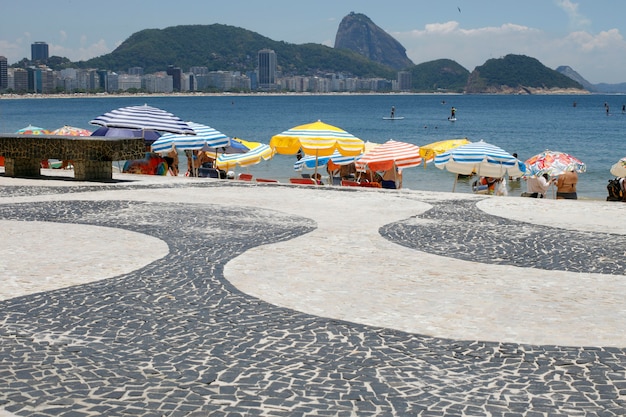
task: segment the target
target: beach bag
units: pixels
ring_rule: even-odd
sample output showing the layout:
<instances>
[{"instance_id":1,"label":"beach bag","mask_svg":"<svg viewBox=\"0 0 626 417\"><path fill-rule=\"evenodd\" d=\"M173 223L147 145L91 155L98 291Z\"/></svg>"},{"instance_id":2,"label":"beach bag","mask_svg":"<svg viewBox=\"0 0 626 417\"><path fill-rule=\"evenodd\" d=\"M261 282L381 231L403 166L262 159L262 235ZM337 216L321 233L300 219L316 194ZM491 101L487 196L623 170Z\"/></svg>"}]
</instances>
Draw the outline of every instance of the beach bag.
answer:
<instances>
[{"instance_id":1,"label":"beach bag","mask_svg":"<svg viewBox=\"0 0 626 417\"><path fill-rule=\"evenodd\" d=\"M623 192L621 188L620 178L609 179L607 187L608 194L607 201L622 201L623 197Z\"/></svg>"}]
</instances>

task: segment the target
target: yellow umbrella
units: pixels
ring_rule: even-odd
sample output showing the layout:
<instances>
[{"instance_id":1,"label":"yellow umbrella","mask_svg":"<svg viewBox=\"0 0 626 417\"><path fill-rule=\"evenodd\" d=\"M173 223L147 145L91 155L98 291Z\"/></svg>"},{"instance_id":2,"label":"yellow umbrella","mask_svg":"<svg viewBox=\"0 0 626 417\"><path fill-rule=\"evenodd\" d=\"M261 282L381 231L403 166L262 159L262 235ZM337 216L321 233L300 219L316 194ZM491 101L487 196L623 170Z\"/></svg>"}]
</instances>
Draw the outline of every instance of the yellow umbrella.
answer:
<instances>
[{"instance_id":1,"label":"yellow umbrella","mask_svg":"<svg viewBox=\"0 0 626 417\"><path fill-rule=\"evenodd\" d=\"M235 154L222 154L217 157L216 164L219 169L228 170L233 169L238 165L243 167L257 164L263 160L268 160L274 156L275 152L269 145L258 142L247 141L237 138L231 139L240 143L249 149L248 152Z\"/></svg>"},{"instance_id":2,"label":"yellow umbrella","mask_svg":"<svg viewBox=\"0 0 626 417\"><path fill-rule=\"evenodd\" d=\"M459 146L471 143L467 138L462 138L458 139L452 139L435 142L426 145L420 146L420 155L424 161L424 166L426 169L426 163L434 161L435 156L442 153Z\"/></svg>"},{"instance_id":3,"label":"yellow umbrella","mask_svg":"<svg viewBox=\"0 0 626 417\"><path fill-rule=\"evenodd\" d=\"M270 141L270 147L280 154L294 155L301 149L304 154L311 155L319 157L324 156L331 156L336 149L344 156L359 156L364 150L364 142L358 138L338 127L327 124L319 120L313 123L297 126L272 137Z\"/></svg>"}]
</instances>

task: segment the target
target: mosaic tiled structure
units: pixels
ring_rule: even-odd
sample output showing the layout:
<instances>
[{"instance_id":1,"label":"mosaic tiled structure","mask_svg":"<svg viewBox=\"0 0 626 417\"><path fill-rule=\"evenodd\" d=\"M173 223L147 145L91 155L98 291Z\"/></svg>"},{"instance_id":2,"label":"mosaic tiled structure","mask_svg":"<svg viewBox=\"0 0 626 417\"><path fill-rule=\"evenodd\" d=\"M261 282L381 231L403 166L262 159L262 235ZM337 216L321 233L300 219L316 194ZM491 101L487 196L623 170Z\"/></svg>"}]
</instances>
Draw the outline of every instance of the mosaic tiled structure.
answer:
<instances>
[{"instance_id":1,"label":"mosaic tiled structure","mask_svg":"<svg viewBox=\"0 0 626 417\"><path fill-rule=\"evenodd\" d=\"M101 181L112 180L112 161L139 159L144 157L145 151L144 140L140 138L102 138L47 135L0 135L0 155L5 156L5 175L13 177L40 177L40 161L47 159L57 159L67 161L72 161L74 168L74 179L86 181L92 180Z\"/></svg>"}]
</instances>

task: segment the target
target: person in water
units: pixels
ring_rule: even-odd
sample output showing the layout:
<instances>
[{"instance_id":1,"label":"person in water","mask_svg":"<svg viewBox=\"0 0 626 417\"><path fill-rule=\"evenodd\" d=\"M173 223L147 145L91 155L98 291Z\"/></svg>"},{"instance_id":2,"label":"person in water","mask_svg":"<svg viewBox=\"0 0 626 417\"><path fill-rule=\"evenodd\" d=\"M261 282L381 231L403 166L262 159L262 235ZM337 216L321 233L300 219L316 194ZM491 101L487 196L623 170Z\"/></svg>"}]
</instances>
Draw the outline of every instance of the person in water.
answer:
<instances>
[{"instance_id":1,"label":"person in water","mask_svg":"<svg viewBox=\"0 0 626 417\"><path fill-rule=\"evenodd\" d=\"M456 114L456 110L455 107L452 107L451 110L451 114L450 118L453 119L454 119Z\"/></svg>"},{"instance_id":2,"label":"person in water","mask_svg":"<svg viewBox=\"0 0 626 417\"><path fill-rule=\"evenodd\" d=\"M393 118L395 117L395 106L392 106L391 108L391 112L390 117Z\"/></svg>"}]
</instances>

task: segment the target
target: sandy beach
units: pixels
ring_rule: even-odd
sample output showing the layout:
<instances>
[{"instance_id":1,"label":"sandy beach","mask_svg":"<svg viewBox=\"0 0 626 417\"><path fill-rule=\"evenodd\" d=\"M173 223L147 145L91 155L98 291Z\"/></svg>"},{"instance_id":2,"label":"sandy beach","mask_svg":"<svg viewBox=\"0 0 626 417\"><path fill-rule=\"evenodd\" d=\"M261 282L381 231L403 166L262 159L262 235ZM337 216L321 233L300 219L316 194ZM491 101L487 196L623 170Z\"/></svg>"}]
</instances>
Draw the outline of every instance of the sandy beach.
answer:
<instances>
[{"instance_id":1,"label":"sandy beach","mask_svg":"<svg viewBox=\"0 0 626 417\"><path fill-rule=\"evenodd\" d=\"M260 211L293 218L295 226L308 228L306 233L282 241L259 244L250 243L250 247L224 264L223 277L242 293L275 306L321 318L383 328L444 340L477 341L529 345L626 347L626 309L623 302L626 292L625 272L616 256L594 268L584 261L570 271L567 258L577 259L579 248L601 251L626 238L626 223L614 220L625 217L626 204L588 200L571 201L396 190L346 189L279 184L274 185L215 180L114 174L115 184L83 183L59 178L19 179L0 176L0 206L27 204L50 205L97 202L127 202L193 208L208 213L219 210L236 210L243 223L255 223ZM3 275L0 300L9 301L17 298L115 278L149 266L170 254L171 248L162 240L142 232L62 220L62 222L7 219L3 215L0 225L5 242L0 248L0 269ZM507 248L523 235L537 233L537 240L551 239L563 260L556 262L551 250L538 246L525 249L526 260L506 261ZM446 214L437 219L429 213L456 205L471 207L464 222L452 224ZM495 253L484 259L479 246L475 258L461 253L474 251L487 216L491 225L484 232L493 238L485 249ZM175 221L167 218L141 218L147 226ZM239 232L220 228L198 233L226 235ZM451 239L449 233L462 226L465 238ZM600 236L603 245L580 236ZM60 175L47 170L45 175Z\"/></svg>"}]
</instances>

